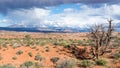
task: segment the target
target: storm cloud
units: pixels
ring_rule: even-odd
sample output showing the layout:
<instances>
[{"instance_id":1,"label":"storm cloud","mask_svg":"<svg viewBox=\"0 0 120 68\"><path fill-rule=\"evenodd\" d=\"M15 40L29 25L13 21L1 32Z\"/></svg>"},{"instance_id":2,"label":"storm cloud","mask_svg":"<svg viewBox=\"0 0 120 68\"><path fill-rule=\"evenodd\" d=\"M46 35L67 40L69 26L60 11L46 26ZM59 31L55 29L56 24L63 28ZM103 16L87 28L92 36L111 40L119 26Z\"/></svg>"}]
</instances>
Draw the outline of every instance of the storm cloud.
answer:
<instances>
[{"instance_id":1,"label":"storm cloud","mask_svg":"<svg viewBox=\"0 0 120 68\"><path fill-rule=\"evenodd\" d=\"M5 13L10 10L23 9L27 9L36 7L39 8L43 8L47 7L60 5L63 4L78 3L94 4L109 3L107 4L119 3L120 1L120 0L0 0L0 11L1 13Z\"/></svg>"}]
</instances>

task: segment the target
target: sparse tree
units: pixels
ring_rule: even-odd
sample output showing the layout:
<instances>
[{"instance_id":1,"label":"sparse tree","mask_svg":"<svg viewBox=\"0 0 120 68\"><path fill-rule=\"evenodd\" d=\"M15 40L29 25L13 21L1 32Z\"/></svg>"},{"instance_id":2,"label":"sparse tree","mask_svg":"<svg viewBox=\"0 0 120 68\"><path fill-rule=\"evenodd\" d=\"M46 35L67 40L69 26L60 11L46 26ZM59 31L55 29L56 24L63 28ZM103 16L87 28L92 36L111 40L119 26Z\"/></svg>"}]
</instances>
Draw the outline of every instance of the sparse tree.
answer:
<instances>
[{"instance_id":1,"label":"sparse tree","mask_svg":"<svg viewBox=\"0 0 120 68\"><path fill-rule=\"evenodd\" d=\"M107 28L103 26L105 25L95 25L95 26L90 28L89 39L92 41L93 45L91 47L91 51L93 58L99 59L99 56L101 56L109 52L110 52L110 47L112 43L111 42L113 38L113 34L112 36L114 29L114 28L112 24L113 19L112 21L111 18L108 22L108 27Z\"/></svg>"}]
</instances>

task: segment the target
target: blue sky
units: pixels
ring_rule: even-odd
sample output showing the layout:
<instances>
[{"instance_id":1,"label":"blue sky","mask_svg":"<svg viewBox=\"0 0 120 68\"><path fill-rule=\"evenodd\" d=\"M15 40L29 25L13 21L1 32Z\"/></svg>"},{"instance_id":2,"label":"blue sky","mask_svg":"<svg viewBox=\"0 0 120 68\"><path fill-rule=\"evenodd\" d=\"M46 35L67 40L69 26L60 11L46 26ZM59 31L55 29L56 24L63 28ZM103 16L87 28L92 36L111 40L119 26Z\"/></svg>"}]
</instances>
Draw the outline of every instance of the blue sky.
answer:
<instances>
[{"instance_id":1,"label":"blue sky","mask_svg":"<svg viewBox=\"0 0 120 68\"><path fill-rule=\"evenodd\" d=\"M105 23L106 24L108 19L112 18L114 21L114 23L120 23L120 1L118 0L49 0L51 1L45 0L10 0L0 0L0 27L13 27L11 26L20 27L66 27L77 28L75 27L83 28L87 26L85 25L92 25L98 23L98 24L103 23Z\"/></svg>"},{"instance_id":2,"label":"blue sky","mask_svg":"<svg viewBox=\"0 0 120 68\"><path fill-rule=\"evenodd\" d=\"M49 8L53 11L50 13L56 14L64 12L64 9L71 8L77 10L81 10L79 5L75 4L62 4L64 5L60 5Z\"/></svg>"}]
</instances>

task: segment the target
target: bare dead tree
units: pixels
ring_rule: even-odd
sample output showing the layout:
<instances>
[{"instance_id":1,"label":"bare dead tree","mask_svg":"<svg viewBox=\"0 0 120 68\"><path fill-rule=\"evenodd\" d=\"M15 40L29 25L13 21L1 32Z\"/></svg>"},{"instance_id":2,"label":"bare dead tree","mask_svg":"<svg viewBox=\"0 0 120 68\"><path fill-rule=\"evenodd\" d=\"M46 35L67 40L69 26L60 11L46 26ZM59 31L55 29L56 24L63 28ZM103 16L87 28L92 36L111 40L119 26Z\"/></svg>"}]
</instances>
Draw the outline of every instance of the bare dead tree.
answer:
<instances>
[{"instance_id":1,"label":"bare dead tree","mask_svg":"<svg viewBox=\"0 0 120 68\"><path fill-rule=\"evenodd\" d=\"M95 26L90 28L89 38L93 43L92 47L91 45L91 50L90 50L92 54L93 58L99 59L99 56L101 56L105 54L109 51L110 51L109 47L111 46L111 40L113 39L112 34L114 30L112 23L113 20L110 19L108 22L108 28L106 28L102 25L95 25Z\"/></svg>"}]
</instances>

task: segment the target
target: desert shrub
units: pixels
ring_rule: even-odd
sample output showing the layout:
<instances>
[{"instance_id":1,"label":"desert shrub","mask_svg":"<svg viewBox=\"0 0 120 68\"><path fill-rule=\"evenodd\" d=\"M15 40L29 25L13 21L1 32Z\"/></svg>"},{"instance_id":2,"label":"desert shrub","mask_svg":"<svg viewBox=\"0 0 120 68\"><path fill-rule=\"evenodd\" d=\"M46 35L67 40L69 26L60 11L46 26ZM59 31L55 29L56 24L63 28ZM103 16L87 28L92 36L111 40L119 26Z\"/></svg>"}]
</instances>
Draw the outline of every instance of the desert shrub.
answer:
<instances>
[{"instance_id":1,"label":"desert shrub","mask_svg":"<svg viewBox=\"0 0 120 68\"><path fill-rule=\"evenodd\" d=\"M31 58L33 55L30 51L28 54Z\"/></svg>"},{"instance_id":2,"label":"desert shrub","mask_svg":"<svg viewBox=\"0 0 120 68\"><path fill-rule=\"evenodd\" d=\"M113 58L112 63L115 64L119 63L119 60L114 59Z\"/></svg>"},{"instance_id":3,"label":"desert shrub","mask_svg":"<svg viewBox=\"0 0 120 68\"><path fill-rule=\"evenodd\" d=\"M38 53L35 57L35 61L36 60L42 61L45 60L45 57L43 57L39 54Z\"/></svg>"},{"instance_id":4,"label":"desert shrub","mask_svg":"<svg viewBox=\"0 0 120 68\"><path fill-rule=\"evenodd\" d=\"M104 59L99 59L95 61L97 65L105 66L107 63L108 62Z\"/></svg>"},{"instance_id":5,"label":"desert shrub","mask_svg":"<svg viewBox=\"0 0 120 68\"><path fill-rule=\"evenodd\" d=\"M34 46L30 48L35 49L38 47Z\"/></svg>"},{"instance_id":6,"label":"desert shrub","mask_svg":"<svg viewBox=\"0 0 120 68\"><path fill-rule=\"evenodd\" d=\"M35 68L44 68L44 65L39 63L40 62L35 62Z\"/></svg>"},{"instance_id":7,"label":"desert shrub","mask_svg":"<svg viewBox=\"0 0 120 68\"><path fill-rule=\"evenodd\" d=\"M56 42L52 43L55 45L59 45L60 44Z\"/></svg>"},{"instance_id":8,"label":"desert shrub","mask_svg":"<svg viewBox=\"0 0 120 68\"><path fill-rule=\"evenodd\" d=\"M0 60L4 59L2 58L4 57L0 56Z\"/></svg>"},{"instance_id":9,"label":"desert shrub","mask_svg":"<svg viewBox=\"0 0 120 68\"><path fill-rule=\"evenodd\" d=\"M48 42L46 42L42 41L44 42L40 42L38 43L43 46Z\"/></svg>"},{"instance_id":10,"label":"desert shrub","mask_svg":"<svg viewBox=\"0 0 120 68\"><path fill-rule=\"evenodd\" d=\"M53 63L55 63L61 58L57 57L54 57L50 59Z\"/></svg>"},{"instance_id":11,"label":"desert shrub","mask_svg":"<svg viewBox=\"0 0 120 68\"><path fill-rule=\"evenodd\" d=\"M53 43L55 45L61 45L61 41L58 40L54 40Z\"/></svg>"},{"instance_id":12,"label":"desert shrub","mask_svg":"<svg viewBox=\"0 0 120 68\"><path fill-rule=\"evenodd\" d=\"M65 47L70 45L70 43L66 41L62 41L61 44L61 45L65 46Z\"/></svg>"},{"instance_id":13,"label":"desert shrub","mask_svg":"<svg viewBox=\"0 0 120 68\"><path fill-rule=\"evenodd\" d=\"M33 42L31 42L32 38L30 35L25 35L24 42L25 40L26 46L29 46L33 44Z\"/></svg>"},{"instance_id":14,"label":"desert shrub","mask_svg":"<svg viewBox=\"0 0 120 68\"><path fill-rule=\"evenodd\" d=\"M71 45L73 43L71 41L67 40L65 40L61 39L56 41L52 44L57 45L61 45L66 47Z\"/></svg>"},{"instance_id":15,"label":"desert shrub","mask_svg":"<svg viewBox=\"0 0 120 68\"><path fill-rule=\"evenodd\" d=\"M3 47L7 48L7 43L6 42L2 44L2 48Z\"/></svg>"},{"instance_id":16,"label":"desert shrub","mask_svg":"<svg viewBox=\"0 0 120 68\"><path fill-rule=\"evenodd\" d=\"M16 60L18 58L15 56L11 58L14 60Z\"/></svg>"},{"instance_id":17,"label":"desert shrub","mask_svg":"<svg viewBox=\"0 0 120 68\"><path fill-rule=\"evenodd\" d=\"M37 62L35 62L35 68L41 68L39 63Z\"/></svg>"},{"instance_id":18,"label":"desert shrub","mask_svg":"<svg viewBox=\"0 0 120 68\"><path fill-rule=\"evenodd\" d=\"M49 52L51 50L48 48L47 47L46 52Z\"/></svg>"},{"instance_id":19,"label":"desert shrub","mask_svg":"<svg viewBox=\"0 0 120 68\"><path fill-rule=\"evenodd\" d=\"M35 60L39 60L41 56L42 55L38 54L35 56Z\"/></svg>"},{"instance_id":20,"label":"desert shrub","mask_svg":"<svg viewBox=\"0 0 120 68\"><path fill-rule=\"evenodd\" d=\"M13 43L12 47L15 48L20 47L22 45L19 43Z\"/></svg>"},{"instance_id":21,"label":"desert shrub","mask_svg":"<svg viewBox=\"0 0 120 68\"><path fill-rule=\"evenodd\" d=\"M27 61L25 62L19 66L21 67L19 68L29 68L33 66L34 68L34 63L31 61Z\"/></svg>"},{"instance_id":22,"label":"desert shrub","mask_svg":"<svg viewBox=\"0 0 120 68\"><path fill-rule=\"evenodd\" d=\"M115 68L117 67L113 66L109 65L111 66L106 66L103 68Z\"/></svg>"},{"instance_id":23,"label":"desert shrub","mask_svg":"<svg viewBox=\"0 0 120 68\"><path fill-rule=\"evenodd\" d=\"M31 39L31 36L29 35L25 35L25 39L27 40Z\"/></svg>"},{"instance_id":24,"label":"desert shrub","mask_svg":"<svg viewBox=\"0 0 120 68\"><path fill-rule=\"evenodd\" d=\"M38 49L40 48L36 48L36 51L40 50Z\"/></svg>"},{"instance_id":25,"label":"desert shrub","mask_svg":"<svg viewBox=\"0 0 120 68\"><path fill-rule=\"evenodd\" d=\"M27 40L26 42L26 46L30 46L31 44L31 42Z\"/></svg>"},{"instance_id":26,"label":"desert shrub","mask_svg":"<svg viewBox=\"0 0 120 68\"><path fill-rule=\"evenodd\" d=\"M112 56L116 59L120 59L120 53L116 53Z\"/></svg>"},{"instance_id":27,"label":"desert shrub","mask_svg":"<svg viewBox=\"0 0 120 68\"><path fill-rule=\"evenodd\" d=\"M14 66L9 64L5 64L1 66L0 67L1 68L17 68Z\"/></svg>"},{"instance_id":28,"label":"desert shrub","mask_svg":"<svg viewBox=\"0 0 120 68\"><path fill-rule=\"evenodd\" d=\"M44 59L46 58L41 56L39 60L42 61L46 60Z\"/></svg>"},{"instance_id":29,"label":"desert shrub","mask_svg":"<svg viewBox=\"0 0 120 68\"><path fill-rule=\"evenodd\" d=\"M75 63L76 65L75 61L71 60L63 60L63 61L57 64L56 67L57 68L75 68Z\"/></svg>"},{"instance_id":30,"label":"desert shrub","mask_svg":"<svg viewBox=\"0 0 120 68\"><path fill-rule=\"evenodd\" d=\"M16 54L19 55L23 53L22 49L21 51L20 49L19 52L18 50Z\"/></svg>"},{"instance_id":31,"label":"desert shrub","mask_svg":"<svg viewBox=\"0 0 120 68\"><path fill-rule=\"evenodd\" d=\"M49 46L48 49L47 47L45 51L47 52L51 51L50 50Z\"/></svg>"},{"instance_id":32,"label":"desert shrub","mask_svg":"<svg viewBox=\"0 0 120 68\"><path fill-rule=\"evenodd\" d=\"M81 65L85 68L90 67L94 65L94 62L89 60L83 60L81 63Z\"/></svg>"}]
</instances>

